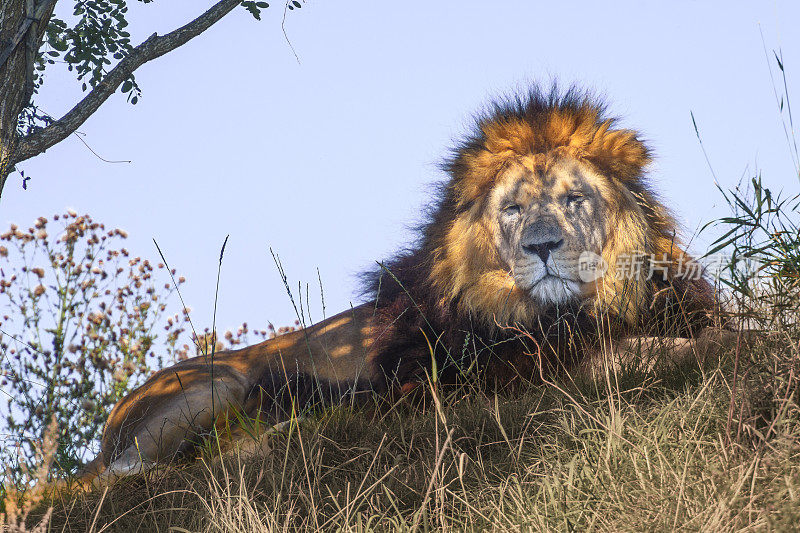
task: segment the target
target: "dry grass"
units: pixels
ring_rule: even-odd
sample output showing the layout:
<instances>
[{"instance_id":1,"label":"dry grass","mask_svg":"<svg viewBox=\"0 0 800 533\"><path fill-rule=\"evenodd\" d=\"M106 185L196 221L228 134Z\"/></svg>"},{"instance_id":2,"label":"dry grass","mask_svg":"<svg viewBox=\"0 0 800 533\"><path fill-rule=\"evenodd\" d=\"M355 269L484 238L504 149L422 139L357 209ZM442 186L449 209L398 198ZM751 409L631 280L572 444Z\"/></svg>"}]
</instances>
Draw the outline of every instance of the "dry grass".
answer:
<instances>
[{"instance_id":1,"label":"dry grass","mask_svg":"<svg viewBox=\"0 0 800 533\"><path fill-rule=\"evenodd\" d=\"M0 530L12 533L42 533L47 531L53 509L46 501L47 482L57 446L58 427L54 416L45 432L42 441L35 444L35 453L38 459L38 466L34 471L29 470L25 462L21 462L21 475L20 486L27 490L22 489L10 481L12 477L8 471L4 480L2 489L2 504L4 512L0 513ZM28 529L29 516L36 507L40 507L44 512L40 511L36 525L32 529Z\"/></svg>"},{"instance_id":2,"label":"dry grass","mask_svg":"<svg viewBox=\"0 0 800 533\"><path fill-rule=\"evenodd\" d=\"M420 411L402 407L378 415L373 409L355 412L343 408L325 412L268 439L269 452L253 456L229 454L223 461L211 458L189 465L119 482L109 489L82 494L62 493L53 503L51 531L289 531L301 530L392 531L420 530L709 531L784 530L795 526L800 516L800 425L797 418L798 334L786 331L761 340L741 351L736 391L732 388L735 352L700 368L689 366L658 374L620 373L615 384L559 382L560 389L540 385L508 395L495 396L464 390L438 394L436 405Z\"/></svg>"}]
</instances>

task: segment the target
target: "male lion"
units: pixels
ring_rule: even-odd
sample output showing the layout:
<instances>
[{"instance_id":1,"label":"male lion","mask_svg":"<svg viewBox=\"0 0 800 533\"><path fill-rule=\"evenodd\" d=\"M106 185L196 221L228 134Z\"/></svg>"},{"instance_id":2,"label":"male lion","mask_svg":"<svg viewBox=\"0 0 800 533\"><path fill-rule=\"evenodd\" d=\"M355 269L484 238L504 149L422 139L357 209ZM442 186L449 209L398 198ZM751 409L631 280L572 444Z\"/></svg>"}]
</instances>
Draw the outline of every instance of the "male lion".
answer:
<instances>
[{"instance_id":1,"label":"male lion","mask_svg":"<svg viewBox=\"0 0 800 533\"><path fill-rule=\"evenodd\" d=\"M534 87L526 96L496 104L478 122L473 134L457 146L444 168L448 175L417 244L367 276L369 301L310 327L244 349L217 353L214 358L198 356L158 372L114 407L105 426L100 455L88 465L83 479L136 472L158 462L167 462L191 448L215 426L245 415L276 425L298 410L376 395L407 393L435 372L440 383L452 384L470 378L499 387L578 365L598 340L648 335L686 335L708 324L717 303L711 285L698 275L685 275L691 260L676 241L676 224L648 187L643 174L650 152L634 130L620 129L597 102L580 90L542 92ZM600 268L586 270L587 257Z\"/></svg>"}]
</instances>

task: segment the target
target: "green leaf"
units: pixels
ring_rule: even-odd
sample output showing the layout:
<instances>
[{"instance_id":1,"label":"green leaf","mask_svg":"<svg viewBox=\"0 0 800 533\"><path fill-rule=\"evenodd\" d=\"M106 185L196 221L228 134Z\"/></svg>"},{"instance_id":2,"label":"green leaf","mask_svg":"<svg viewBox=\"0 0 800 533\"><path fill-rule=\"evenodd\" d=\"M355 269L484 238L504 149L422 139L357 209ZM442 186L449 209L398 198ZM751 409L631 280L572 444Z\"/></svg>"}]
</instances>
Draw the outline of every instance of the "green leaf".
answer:
<instances>
[{"instance_id":1,"label":"green leaf","mask_svg":"<svg viewBox=\"0 0 800 533\"><path fill-rule=\"evenodd\" d=\"M55 39L51 41L49 41L50 46L55 50L60 51L58 52L63 52L67 50L67 42L61 39Z\"/></svg>"},{"instance_id":2,"label":"green leaf","mask_svg":"<svg viewBox=\"0 0 800 533\"><path fill-rule=\"evenodd\" d=\"M133 82L132 84L131 80L127 80L122 84L121 91L124 93L130 92L133 87Z\"/></svg>"}]
</instances>

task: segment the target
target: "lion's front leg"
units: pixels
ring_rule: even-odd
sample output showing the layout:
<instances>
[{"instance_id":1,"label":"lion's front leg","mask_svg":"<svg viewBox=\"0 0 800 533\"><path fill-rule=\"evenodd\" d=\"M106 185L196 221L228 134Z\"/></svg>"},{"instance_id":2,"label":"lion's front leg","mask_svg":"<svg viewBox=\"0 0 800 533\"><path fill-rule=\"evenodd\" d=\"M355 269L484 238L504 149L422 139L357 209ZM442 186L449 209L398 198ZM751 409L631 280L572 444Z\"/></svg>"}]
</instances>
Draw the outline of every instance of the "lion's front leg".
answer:
<instances>
[{"instance_id":1,"label":"lion's front leg","mask_svg":"<svg viewBox=\"0 0 800 533\"><path fill-rule=\"evenodd\" d=\"M734 349L738 341L744 342L749 341L750 336L739 337L736 332L718 328L704 328L693 338L658 336L646 336L628 337L617 340L603 342L585 358L581 366L581 371L593 378L603 377L608 370L614 373L624 370L632 370L650 372L659 367L672 367L692 363L700 364L710 359L719 357L727 351Z\"/></svg>"}]
</instances>

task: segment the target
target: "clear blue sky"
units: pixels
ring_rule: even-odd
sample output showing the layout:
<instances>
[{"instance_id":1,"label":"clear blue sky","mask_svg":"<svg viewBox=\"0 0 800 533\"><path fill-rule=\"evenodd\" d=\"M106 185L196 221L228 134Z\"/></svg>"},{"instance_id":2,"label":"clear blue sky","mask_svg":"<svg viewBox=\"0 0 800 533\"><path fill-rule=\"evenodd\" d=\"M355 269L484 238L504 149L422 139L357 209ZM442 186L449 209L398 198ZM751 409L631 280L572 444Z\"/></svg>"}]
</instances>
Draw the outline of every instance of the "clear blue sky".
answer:
<instances>
[{"instance_id":1,"label":"clear blue sky","mask_svg":"<svg viewBox=\"0 0 800 533\"><path fill-rule=\"evenodd\" d=\"M156 260L155 237L172 265L188 278L184 294L197 326L210 325L219 248L226 234L230 234L223 267L217 323L223 329L245 322L263 327L268 319L277 326L293 322L295 316L270 256L270 246L281 256L291 283L311 282L311 295L318 294L316 268L322 273L328 316L357 300L356 274L411 240L410 229L440 175L436 165L471 122L471 115L493 98L553 77L600 90L627 126L640 129L658 154L651 178L690 233L725 210L695 136L689 113L693 111L720 185L727 188L759 169L772 188L799 190L770 79L759 30L759 22L769 51L782 47L796 119L800 121L800 2L793 0L762 1L492 2L358 2L309 0L301 10L289 13L285 27L301 62L297 63L281 31L282 9L273 4L259 24L241 8L191 43L141 68L136 75L145 95L135 107L117 93L80 129L86 142L103 158L133 162L108 165L91 154L75 136L21 166L32 179L24 192L17 175L7 184L0 208L0 223L27 223L70 207L129 233L128 249ZM212 4L211 0L164 0L146 4L131 2L131 31L137 44L153 32L167 33ZM38 101L45 111L58 117L82 96L71 73L51 69ZM319 298L312 297L312 317L320 318Z\"/></svg>"}]
</instances>

